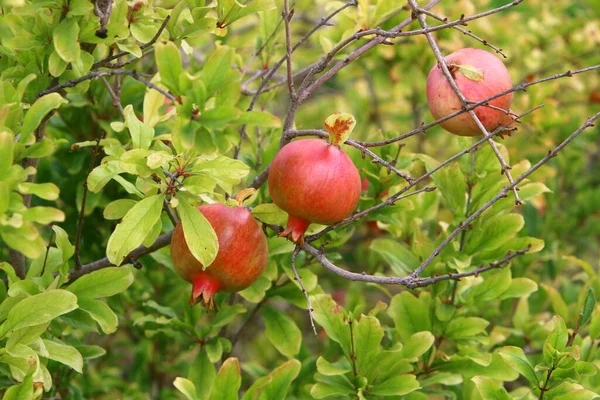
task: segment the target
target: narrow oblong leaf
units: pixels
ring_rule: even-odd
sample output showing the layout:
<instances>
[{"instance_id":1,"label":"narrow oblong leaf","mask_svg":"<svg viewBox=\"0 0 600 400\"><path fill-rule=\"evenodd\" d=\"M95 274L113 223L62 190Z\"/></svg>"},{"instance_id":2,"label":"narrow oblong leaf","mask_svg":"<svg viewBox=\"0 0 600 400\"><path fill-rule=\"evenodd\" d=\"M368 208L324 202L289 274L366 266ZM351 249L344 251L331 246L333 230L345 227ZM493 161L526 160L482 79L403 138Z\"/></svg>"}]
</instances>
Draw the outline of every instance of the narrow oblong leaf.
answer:
<instances>
[{"instance_id":1,"label":"narrow oblong leaf","mask_svg":"<svg viewBox=\"0 0 600 400\"><path fill-rule=\"evenodd\" d=\"M26 327L38 325L48 322L59 316L74 310L78 307L77 302L77 297L72 293L68 291L60 289L53 290L26 298L17 303L8 313L7 319L0 328L0 336L4 336L7 332Z\"/></svg>"},{"instance_id":2,"label":"narrow oblong leaf","mask_svg":"<svg viewBox=\"0 0 600 400\"><path fill-rule=\"evenodd\" d=\"M203 265L203 269L207 269L217 256L219 245L217 236L213 228L208 221L197 208L194 207L184 198L179 204L178 208L186 242L189 249L193 256Z\"/></svg>"},{"instance_id":3,"label":"narrow oblong leaf","mask_svg":"<svg viewBox=\"0 0 600 400\"><path fill-rule=\"evenodd\" d=\"M122 267L107 267L82 276L77 280L68 286L68 290L76 294L79 298L83 297L92 298L100 298L113 296L124 291L133 283L134 277L130 268Z\"/></svg>"},{"instance_id":4,"label":"narrow oblong leaf","mask_svg":"<svg viewBox=\"0 0 600 400\"><path fill-rule=\"evenodd\" d=\"M583 310L581 316L581 326L585 325L589 320L595 307L596 299L593 291L590 286L587 291L586 297L584 301Z\"/></svg>"},{"instance_id":5,"label":"narrow oblong leaf","mask_svg":"<svg viewBox=\"0 0 600 400\"><path fill-rule=\"evenodd\" d=\"M60 24L54 29L53 38L54 49L61 59L68 63L77 61L80 57L80 48L78 40L79 32L80 30L76 18L66 18L60 22Z\"/></svg>"},{"instance_id":6,"label":"narrow oblong leaf","mask_svg":"<svg viewBox=\"0 0 600 400\"><path fill-rule=\"evenodd\" d=\"M163 205L164 194L160 194L150 196L142 200L130 209L110 237L107 246L107 256L110 261L117 266L123 263L125 257L134 249L140 245L148 235L160 217Z\"/></svg>"},{"instance_id":7,"label":"narrow oblong leaf","mask_svg":"<svg viewBox=\"0 0 600 400\"><path fill-rule=\"evenodd\" d=\"M282 354L290 358L298 354L302 340L302 333L292 318L282 312L271 307L264 307L262 311L262 316L264 321L267 336L272 345Z\"/></svg>"},{"instance_id":8,"label":"narrow oblong leaf","mask_svg":"<svg viewBox=\"0 0 600 400\"><path fill-rule=\"evenodd\" d=\"M223 400L238 399L238 392L241 385L241 372L239 363L237 358L229 358L224 361L217 375L210 395L209 400Z\"/></svg>"}]
</instances>

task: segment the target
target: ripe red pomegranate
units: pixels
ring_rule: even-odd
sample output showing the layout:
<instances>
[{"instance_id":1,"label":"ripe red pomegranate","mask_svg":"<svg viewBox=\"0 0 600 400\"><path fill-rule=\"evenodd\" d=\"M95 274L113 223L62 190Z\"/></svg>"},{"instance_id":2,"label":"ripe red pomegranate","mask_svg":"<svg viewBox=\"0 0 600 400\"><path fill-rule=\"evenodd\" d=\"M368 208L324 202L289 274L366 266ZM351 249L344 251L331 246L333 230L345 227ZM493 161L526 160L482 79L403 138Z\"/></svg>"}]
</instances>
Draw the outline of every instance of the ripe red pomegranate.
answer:
<instances>
[{"instance_id":1,"label":"ripe red pomegranate","mask_svg":"<svg viewBox=\"0 0 600 400\"><path fill-rule=\"evenodd\" d=\"M466 99L473 102L479 102L513 87L508 71L502 62L493 54L483 50L470 48L466 48L457 51L446 57L447 65L459 88ZM441 68L437 63L431 70L427 79L427 98L430 110L435 119L439 119L449 115L461 109L462 105L443 73ZM492 131L507 122L507 117L506 113L497 109L509 110L513 97L513 92L492 100L488 103L496 108L491 108L483 105L475 108L474 112L488 131ZM466 112L441 123L442 127L451 133L462 136L475 136L483 134L469 114Z\"/></svg>"},{"instance_id":2,"label":"ripe red pomegranate","mask_svg":"<svg viewBox=\"0 0 600 400\"><path fill-rule=\"evenodd\" d=\"M197 207L214 229L218 238L219 249L215 260L203 272L203 266L191 253L186 242L181 222L177 224L171 241L171 257L176 271L184 279L192 284L192 294L189 301L192 306L201 301L208 310L214 308L213 295L218 292L235 292L245 289L258 279L266 267L268 260L268 251L267 242L259 224L245 207L228 207L219 203Z\"/></svg>"},{"instance_id":3,"label":"ripe red pomegranate","mask_svg":"<svg viewBox=\"0 0 600 400\"><path fill-rule=\"evenodd\" d=\"M329 225L339 222L351 214L356 207L360 197L361 189L361 180L357 169L349 157L336 146L320 139L307 139L293 142L283 147L271 164L268 180L270 193L274 203L287 212L289 216L286 228L280 235L290 238L294 242L302 244L304 233L311 223Z\"/></svg>"}]
</instances>

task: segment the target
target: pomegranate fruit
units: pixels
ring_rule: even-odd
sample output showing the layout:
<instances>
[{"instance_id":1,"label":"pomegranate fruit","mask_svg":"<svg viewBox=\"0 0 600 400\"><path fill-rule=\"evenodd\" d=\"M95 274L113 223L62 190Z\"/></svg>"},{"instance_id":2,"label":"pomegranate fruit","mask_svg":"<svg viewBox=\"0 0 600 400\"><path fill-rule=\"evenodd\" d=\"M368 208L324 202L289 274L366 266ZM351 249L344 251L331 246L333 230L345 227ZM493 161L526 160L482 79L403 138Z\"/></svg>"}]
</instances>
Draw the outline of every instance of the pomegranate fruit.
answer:
<instances>
[{"instance_id":1,"label":"pomegranate fruit","mask_svg":"<svg viewBox=\"0 0 600 400\"><path fill-rule=\"evenodd\" d=\"M511 80L508 72L501 60L492 53L480 49L467 48L456 51L445 58L449 69L464 97L470 102L478 102L512 88ZM443 118L461 109L461 102L445 77L440 66L436 63L431 70L427 79L427 98L430 110L435 119ZM482 105L475 108L474 112L487 130L491 132L508 121L507 116L513 97L513 93L509 93L488 102L492 107ZM469 113L465 112L441 123L442 127L451 133L462 136L475 136L483 134Z\"/></svg>"},{"instance_id":2,"label":"pomegranate fruit","mask_svg":"<svg viewBox=\"0 0 600 400\"><path fill-rule=\"evenodd\" d=\"M271 164L268 180L269 190L274 203L289 214L286 229L279 235L290 238L294 242L302 244L305 231L311 223L329 225L339 222L351 214L356 207L361 193L361 180L357 169L349 157L335 145L320 139L306 139L292 142L283 147Z\"/></svg>"},{"instance_id":3,"label":"pomegranate fruit","mask_svg":"<svg viewBox=\"0 0 600 400\"><path fill-rule=\"evenodd\" d=\"M229 207L217 203L197 207L213 228L218 238L219 249L215 260L204 270L202 265L191 253L185 239L181 221L177 224L171 241L171 257L176 271L184 279L192 284L192 292L189 304L193 306L201 300L208 311L214 308L213 295L218 292L234 292L242 290L248 287L260 277L268 263L268 248L265 236L259 224L245 207Z\"/></svg>"}]
</instances>

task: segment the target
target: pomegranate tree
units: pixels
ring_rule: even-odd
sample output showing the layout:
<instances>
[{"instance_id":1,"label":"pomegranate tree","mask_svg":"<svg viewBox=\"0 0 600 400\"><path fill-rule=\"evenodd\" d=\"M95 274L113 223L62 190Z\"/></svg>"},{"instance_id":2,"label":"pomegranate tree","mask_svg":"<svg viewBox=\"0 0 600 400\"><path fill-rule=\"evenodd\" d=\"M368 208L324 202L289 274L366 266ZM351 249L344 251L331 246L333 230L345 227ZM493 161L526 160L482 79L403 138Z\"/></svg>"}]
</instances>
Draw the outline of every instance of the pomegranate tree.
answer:
<instances>
[{"instance_id":1,"label":"pomegranate tree","mask_svg":"<svg viewBox=\"0 0 600 400\"><path fill-rule=\"evenodd\" d=\"M268 178L269 190L274 203L289 214L286 228L280 236L288 237L294 242L302 244L305 231L311 223L329 225L339 222L351 214L357 206L361 191L361 180L357 169L351 160L339 147L347 138L355 123L354 118L347 114L335 114L327 119L325 126L330 133L331 143L321 139L307 139L295 141L284 146L272 162Z\"/></svg>"},{"instance_id":2,"label":"pomegranate tree","mask_svg":"<svg viewBox=\"0 0 600 400\"><path fill-rule=\"evenodd\" d=\"M512 88L512 84L508 71L500 59L493 54L483 50L471 48L465 48L452 53L445 59L449 69L459 89L467 100L473 102L481 101ZM427 77L427 99L432 115L437 119L445 117L461 109L462 105L443 72L439 64L435 64ZM513 97L513 93L509 93L490 101L487 105L482 105L475 108L474 112L487 130L492 131L510 120L508 114ZM441 123L442 127L451 133L462 136L476 136L482 134L482 132L470 115L465 112Z\"/></svg>"},{"instance_id":3,"label":"pomegranate tree","mask_svg":"<svg viewBox=\"0 0 600 400\"><path fill-rule=\"evenodd\" d=\"M218 292L234 292L242 290L248 287L257 280L264 270L268 261L268 250L266 238L259 224L245 207L229 207L217 203L197 207L213 228L218 238L219 248L216 258L206 269L191 253L186 242L181 221L177 224L171 241L171 256L175 269L180 276L193 285L190 300L190 305L194 305L201 301L208 310L214 308L213 296Z\"/></svg>"}]
</instances>

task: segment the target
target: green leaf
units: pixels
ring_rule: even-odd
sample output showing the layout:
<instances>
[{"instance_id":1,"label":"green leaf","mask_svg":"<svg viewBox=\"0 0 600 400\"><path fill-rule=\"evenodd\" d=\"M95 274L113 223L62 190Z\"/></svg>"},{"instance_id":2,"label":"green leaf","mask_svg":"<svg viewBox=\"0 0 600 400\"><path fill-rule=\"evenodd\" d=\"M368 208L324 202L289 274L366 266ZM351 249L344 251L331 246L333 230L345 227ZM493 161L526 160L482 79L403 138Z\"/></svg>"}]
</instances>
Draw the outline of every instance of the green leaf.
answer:
<instances>
[{"instance_id":1,"label":"green leaf","mask_svg":"<svg viewBox=\"0 0 600 400\"><path fill-rule=\"evenodd\" d=\"M83 363L83 357L76 348L65 344L50 340L42 339L43 342L48 352L48 358L69 366L77 372L82 373Z\"/></svg>"},{"instance_id":2,"label":"green leaf","mask_svg":"<svg viewBox=\"0 0 600 400\"><path fill-rule=\"evenodd\" d=\"M229 400L238 398L238 394L241 384L240 366L237 358L229 358L224 361L217 375L210 395L209 400Z\"/></svg>"},{"instance_id":3,"label":"green leaf","mask_svg":"<svg viewBox=\"0 0 600 400\"><path fill-rule=\"evenodd\" d=\"M183 71L181 56L178 47L172 42L170 41L165 43L158 42L155 46L155 57L161 80L169 89L175 93L179 93L179 78Z\"/></svg>"},{"instance_id":4,"label":"green leaf","mask_svg":"<svg viewBox=\"0 0 600 400\"><path fill-rule=\"evenodd\" d=\"M127 213L137 202L131 199L118 199L110 203L104 208L103 215L105 219L110 220L117 220L123 218Z\"/></svg>"},{"instance_id":5,"label":"green leaf","mask_svg":"<svg viewBox=\"0 0 600 400\"><path fill-rule=\"evenodd\" d=\"M277 117L269 113L262 111L247 111L242 113L236 121L236 123L245 124L255 126L263 127L267 128L268 127L277 128L281 126L281 120Z\"/></svg>"},{"instance_id":6,"label":"green leaf","mask_svg":"<svg viewBox=\"0 0 600 400\"><path fill-rule=\"evenodd\" d=\"M498 298L502 300L509 298L517 298L526 297L530 294L537 291L538 287L537 283L531 279L525 278L515 278L511 280L511 283L507 290Z\"/></svg>"},{"instance_id":7,"label":"green leaf","mask_svg":"<svg viewBox=\"0 0 600 400\"><path fill-rule=\"evenodd\" d=\"M556 350L561 352L565 349L568 339L568 331L565 323L563 319L559 316L554 316L553 320L554 324L554 328L548 337L546 341L548 343Z\"/></svg>"},{"instance_id":8,"label":"green leaf","mask_svg":"<svg viewBox=\"0 0 600 400\"><path fill-rule=\"evenodd\" d=\"M0 328L0 336L5 336L8 332L27 327L39 325L50 321L59 316L74 310L77 308L77 297L73 294L65 290L57 289L26 298L17 303L9 312L7 319Z\"/></svg>"},{"instance_id":9,"label":"green leaf","mask_svg":"<svg viewBox=\"0 0 600 400\"><path fill-rule=\"evenodd\" d=\"M47 225L53 222L62 222L65 220L65 216L64 212L58 209L50 207L43 207L32 207L28 209L23 213L23 217L25 221L35 222L40 224Z\"/></svg>"},{"instance_id":10,"label":"green leaf","mask_svg":"<svg viewBox=\"0 0 600 400\"><path fill-rule=\"evenodd\" d=\"M214 51L206 61L203 68L201 76L206 86L207 92L210 96L214 93L226 82L227 74L231 69L233 62L233 51L228 46L220 46Z\"/></svg>"},{"instance_id":11,"label":"green leaf","mask_svg":"<svg viewBox=\"0 0 600 400\"><path fill-rule=\"evenodd\" d=\"M487 320L475 317L458 317L451 320L446 330L445 335L449 338L456 340L465 339L484 333L486 328L490 324Z\"/></svg>"},{"instance_id":12,"label":"green leaf","mask_svg":"<svg viewBox=\"0 0 600 400\"><path fill-rule=\"evenodd\" d=\"M525 355L522 349L517 347L511 346L506 346L500 349L499 353L507 364L523 376L533 385L539 386L539 381L534 369L532 365Z\"/></svg>"},{"instance_id":13,"label":"green leaf","mask_svg":"<svg viewBox=\"0 0 600 400\"><path fill-rule=\"evenodd\" d=\"M98 358L106 354L106 350L104 348L94 345L77 345L79 346L75 346L85 360L93 359Z\"/></svg>"},{"instance_id":14,"label":"green leaf","mask_svg":"<svg viewBox=\"0 0 600 400\"><path fill-rule=\"evenodd\" d=\"M323 358L320 355L316 362L317 371L322 374L327 376L340 375L346 374L352 370L351 366L349 364L342 366L339 365L340 363L333 364Z\"/></svg>"},{"instance_id":15,"label":"green leaf","mask_svg":"<svg viewBox=\"0 0 600 400\"><path fill-rule=\"evenodd\" d=\"M233 186L239 184L243 178L247 176L250 170L248 166L241 161L232 159L227 157L220 156L213 159L199 162L193 169L196 176L186 179L186 187L189 181L193 185L195 180L201 180L210 182L213 189L215 184L219 185L222 189L229 193L233 192Z\"/></svg>"},{"instance_id":16,"label":"green leaf","mask_svg":"<svg viewBox=\"0 0 600 400\"><path fill-rule=\"evenodd\" d=\"M58 199L59 195L59 188L55 184L51 183L33 183L25 182L18 185L18 189L21 194L33 194L43 199L52 201Z\"/></svg>"},{"instance_id":17,"label":"green leaf","mask_svg":"<svg viewBox=\"0 0 600 400\"><path fill-rule=\"evenodd\" d=\"M78 300L80 309L88 313L99 325L103 332L107 334L113 333L117 330L118 322L118 317L110 307L104 302L90 298L85 298L85 297Z\"/></svg>"},{"instance_id":18,"label":"green leaf","mask_svg":"<svg viewBox=\"0 0 600 400\"><path fill-rule=\"evenodd\" d=\"M301 365L298 360L293 359L288 361L276 368L267 376L257 379L254 383L248 390L244 396L244 400L283 400L287 399L289 392L289 388L291 384L300 372Z\"/></svg>"},{"instance_id":19,"label":"green leaf","mask_svg":"<svg viewBox=\"0 0 600 400\"><path fill-rule=\"evenodd\" d=\"M275 224L282 225L286 223L288 216L286 212L282 210L276 205L272 203L264 203L254 207L251 213L254 217L262 222L269 224Z\"/></svg>"},{"instance_id":20,"label":"green leaf","mask_svg":"<svg viewBox=\"0 0 600 400\"><path fill-rule=\"evenodd\" d=\"M465 251L469 254L473 254L476 252L481 252L493 250L501 246L505 243L514 238L519 231L524 227L524 218L519 214L508 214L506 215L498 215L485 220L480 227L475 230L475 234L468 235L469 238L478 238L476 239L469 239Z\"/></svg>"},{"instance_id":21,"label":"green leaf","mask_svg":"<svg viewBox=\"0 0 600 400\"><path fill-rule=\"evenodd\" d=\"M31 372L26 375L21 384L12 386L6 390L2 400L30 400L34 398L33 394L34 386L32 373Z\"/></svg>"},{"instance_id":22,"label":"green leaf","mask_svg":"<svg viewBox=\"0 0 600 400\"><path fill-rule=\"evenodd\" d=\"M413 334L423 331L431 331L431 322L429 310L421 300L415 297L410 292L403 292L393 297L387 312L394 321L396 329L400 336L404 341L408 341Z\"/></svg>"},{"instance_id":23,"label":"green leaf","mask_svg":"<svg viewBox=\"0 0 600 400\"><path fill-rule=\"evenodd\" d=\"M311 296L311 302L314 310L313 315L314 320L324 329L329 338L339 343L343 350L345 355L349 356L351 347L350 340L350 328L345 319L344 311L342 307L335 303L329 295L320 294L315 296Z\"/></svg>"},{"instance_id":24,"label":"green leaf","mask_svg":"<svg viewBox=\"0 0 600 400\"><path fill-rule=\"evenodd\" d=\"M273 346L286 357L291 358L299 353L302 340L302 333L292 318L281 312L271 307L264 307L262 311L262 316L264 321L267 337Z\"/></svg>"},{"instance_id":25,"label":"green leaf","mask_svg":"<svg viewBox=\"0 0 600 400\"><path fill-rule=\"evenodd\" d=\"M365 375L370 369L375 358L380 351L380 344L384 334L377 318L362 315L358 322L354 321L351 327L353 329L354 351L356 370L359 375Z\"/></svg>"},{"instance_id":26,"label":"green leaf","mask_svg":"<svg viewBox=\"0 0 600 400\"><path fill-rule=\"evenodd\" d=\"M186 198L182 198L178 207L179 212L186 242L189 249L192 254L203 266L204 270L210 266L216 257L219 249L219 244L217 236L213 228L208 221L197 208L192 206Z\"/></svg>"},{"instance_id":27,"label":"green leaf","mask_svg":"<svg viewBox=\"0 0 600 400\"><path fill-rule=\"evenodd\" d=\"M63 261L65 263L73 256L74 252L74 246L70 242L67 233L60 227L56 225L53 225L52 228L55 233L55 243L58 248L62 253Z\"/></svg>"},{"instance_id":28,"label":"green leaf","mask_svg":"<svg viewBox=\"0 0 600 400\"><path fill-rule=\"evenodd\" d=\"M499 384L495 381L491 379L484 376L476 376L471 379L475 384L483 400L512 400L512 397L508 393L504 387Z\"/></svg>"},{"instance_id":29,"label":"green leaf","mask_svg":"<svg viewBox=\"0 0 600 400\"><path fill-rule=\"evenodd\" d=\"M368 392L373 395L380 396L401 396L414 391L420 388L420 384L414 375L408 374L403 375L398 375L378 384L369 387Z\"/></svg>"},{"instance_id":30,"label":"green leaf","mask_svg":"<svg viewBox=\"0 0 600 400\"><path fill-rule=\"evenodd\" d=\"M120 163L117 159L103 164L93 169L91 173L88 176L87 181L88 189L93 193L97 193L112 179L117 177L119 173L123 172L120 167Z\"/></svg>"},{"instance_id":31,"label":"green leaf","mask_svg":"<svg viewBox=\"0 0 600 400\"><path fill-rule=\"evenodd\" d=\"M82 276L74 282L68 286L68 290L75 294L80 298L100 298L113 296L126 290L134 282L134 277L130 268L124 267L107 267Z\"/></svg>"},{"instance_id":32,"label":"green leaf","mask_svg":"<svg viewBox=\"0 0 600 400\"><path fill-rule=\"evenodd\" d=\"M12 134L6 131L0 131L0 176L4 178L8 170L11 166L13 162L13 158L14 138ZM6 198L8 201L8 196Z\"/></svg>"},{"instance_id":33,"label":"green leaf","mask_svg":"<svg viewBox=\"0 0 600 400\"><path fill-rule=\"evenodd\" d=\"M405 344L402 350L402 357L408 359L414 359L421 356L430 349L433 344L435 340L434 335L430 332L423 331L413 334Z\"/></svg>"},{"instance_id":34,"label":"green leaf","mask_svg":"<svg viewBox=\"0 0 600 400\"><path fill-rule=\"evenodd\" d=\"M319 399L331 396L336 395L340 398L346 399L351 398L350 394L356 393L356 390L348 378L342 375L338 376L324 376L320 374L315 374L315 379L317 382L311 389L310 393L314 399Z\"/></svg>"},{"instance_id":35,"label":"green leaf","mask_svg":"<svg viewBox=\"0 0 600 400\"><path fill-rule=\"evenodd\" d=\"M207 399L211 390L216 374L215 368L208 358L206 351L202 348L192 363L189 370L188 377L189 380L197 384L196 392L199 399Z\"/></svg>"},{"instance_id":36,"label":"green leaf","mask_svg":"<svg viewBox=\"0 0 600 400\"><path fill-rule=\"evenodd\" d=\"M239 109L233 106L220 106L220 107L207 110L202 113L196 120L199 123L204 127L210 129L222 129L228 124L233 121L237 119L241 112Z\"/></svg>"},{"instance_id":37,"label":"green leaf","mask_svg":"<svg viewBox=\"0 0 600 400\"><path fill-rule=\"evenodd\" d=\"M558 291L554 288L548 285L542 283L541 285L544 289L551 302L553 310L563 318L563 320L569 320L569 313L568 308L565 302Z\"/></svg>"},{"instance_id":38,"label":"green leaf","mask_svg":"<svg viewBox=\"0 0 600 400\"><path fill-rule=\"evenodd\" d=\"M406 245L402 244L391 239L376 239L371 242L370 249L380 255L386 263L388 263L392 269L397 274L404 274L407 272L411 272L419 266L420 264L419 260L415 257L414 253L409 250Z\"/></svg>"},{"instance_id":39,"label":"green leaf","mask_svg":"<svg viewBox=\"0 0 600 400\"><path fill-rule=\"evenodd\" d=\"M193 382L184 378L178 377L174 380L173 384L177 390L183 394L188 400L198 400L199 398L196 393L196 388Z\"/></svg>"},{"instance_id":40,"label":"green leaf","mask_svg":"<svg viewBox=\"0 0 600 400\"><path fill-rule=\"evenodd\" d=\"M17 344L29 345L41 336L48 328L51 322L47 322L39 325L30 326L13 331L10 335L6 344L6 348L9 349L13 348Z\"/></svg>"},{"instance_id":41,"label":"green leaf","mask_svg":"<svg viewBox=\"0 0 600 400\"><path fill-rule=\"evenodd\" d=\"M129 105L124 108L125 125L129 131L132 139L133 149L141 149L145 150L149 148L152 142L154 135L154 129L140 121L134 111L132 105Z\"/></svg>"},{"instance_id":42,"label":"green leaf","mask_svg":"<svg viewBox=\"0 0 600 400\"><path fill-rule=\"evenodd\" d=\"M596 302L594 293L590 286L588 288L586 296L584 301L583 310L581 316L581 321L580 326L584 326L589 320L595 307Z\"/></svg>"},{"instance_id":43,"label":"green leaf","mask_svg":"<svg viewBox=\"0 0 600 400\"><path fill-rule=\"evenodd\" d=\"M451 65L450 67L454 66L461 73L467 78L472 81L478 82L484 80L484 70L479 69L471 65L465 64L461 65Z\"/></svg>"},{"instance_id":44,"label":"green leaf","mask_svg":"<svg viewBox=\"0 0 600 400\"><path fill-rule=\"evenodd\" d=\"M160 217L163 205L164 194L159 194L150 196L140 201L128 211L122 221L116 228L108 240L107 249L107 256L110 261L117 266L121 264L129 253L141 244L148 235Z\"/></svg>"},{"instance_id":45,"label":"green leaf","mask_svg":"<svg viewBox=\"0 0 600 400\"><path fill-rule=\"evenodd\" d=\"M76 18L71 18L67 17L56 27L53 33L53 41L54 49L61 59L68 63L78 61L80 57L80 47L78 39L80 30Z\"/></svg>"}]
</instances>

